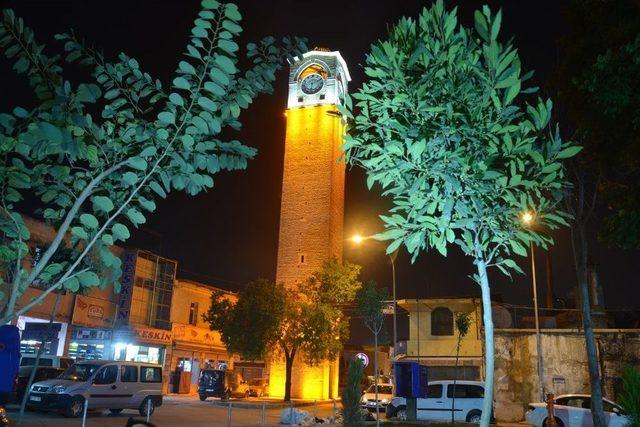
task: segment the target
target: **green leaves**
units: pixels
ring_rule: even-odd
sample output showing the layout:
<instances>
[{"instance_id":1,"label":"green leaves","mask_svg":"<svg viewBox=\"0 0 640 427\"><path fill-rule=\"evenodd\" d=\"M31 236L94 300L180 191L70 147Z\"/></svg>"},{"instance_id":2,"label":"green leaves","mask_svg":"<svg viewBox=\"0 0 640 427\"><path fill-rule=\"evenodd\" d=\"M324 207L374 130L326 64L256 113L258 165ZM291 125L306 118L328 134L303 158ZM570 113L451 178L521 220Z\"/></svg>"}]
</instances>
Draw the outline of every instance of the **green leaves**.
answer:
<instances>
[{"instance_id":1,"label":"green leaves","mask_svg":"<svg viewBox=\"0 0 640 427\"><path fill-rule=\"evenodd\" d=\"M215 62L225 73L229 74L233 74L237 71L236 70L235 66L232 60L226 56L222 55L217 55L215 58Z\"/></svg>"},{"instance_id":2,"label":"green leaves","mask_svg":"<svg viewBox=\"0 0 640 427\"><path fill-rule=\"evenodd\" d=\"M174 125L175 123L175 114L171 112L163 111L165 112L160 112L158 115L158 119L163 123L169 125Z\"/></svg>"},{"instance_id":3,"label":"green leaves","mask_svg":"<svg viewBox=\"0 0 640 427\"><path fill-rule=\"evenodd\" d=\"M118 223L117 223L113 225L112 229L111 229L114 240L119 240L123 241L127 240L130 236L129 230L128 229L125 225Z\"/></svg>"},{"instance_id":4,"label":"green leaves","mask_svg":"<svg viewBox=\"0 0 640 427\"><path fill-rule=\"evenodd\" d=\"M189 83L185 78L181 77L176 77L173 81L174 88L175 87L181 89L188 90L190 89L190 85Z\"/></svg>"},{"instance_id":5,"label":"green leaves","mask_svg":"<svg viewBox=\"0 0 640 427\"><path fill-rule=\"evenodd\" d=\"M561 224L566 215L557 211L563 188L567 186L562 159L576 155L580 149L562 141L558 132L549 133L552 105L550 100L538 100L534 105L520 105L519 95L529 92L521 87L531 74L521 75L521 63L514 45L499 43L502 13L492 14L488 7L476 12L474 18L475 30L458 26L455 10L447 12L442 1L437 1L430 7L424 9L418 19L403 18L390 30L388 38L372 45L365 67L366 81L352 97L354 105L347 98L340 110L350 126L343 147L349 162L365 169L368 187L379 185L384 196L393 202L388 215L380 216L386 230L375 237L388 242L387 253L392 253L404 246L414 260L423 250L436 250L446 257L449 245L455 245L478 262L498 267L506 273L520 270L511 257L526 256L526 246L531 242L544 247L551 239L532 230L524 230L518 219L523 210L536 210L541 225L553 228Z\"/></svg>"},{"instance_id":6,"label":"green leaves","mask_svg":"<svg viewBox=\"0 0 640 427\"><path fill-rule=\"evenodd\" d=\"M92 201L93 201L93 208L95 211L107 213L111 212L114 208L114 204L110 198L105 196L95 196Z\"/></svg>"},{"instance_id":7,"label":"green leaves","mask_svg":"<svg viewBox=\"0 0 640 427\"><path fill-rule=\"evenodd\" d=\"M99 224L98 221L94 215L88 214L85 213L80 215L80 221L83 225L85 227L89 229L97 229Z\"/></svg>"}]
</instances>

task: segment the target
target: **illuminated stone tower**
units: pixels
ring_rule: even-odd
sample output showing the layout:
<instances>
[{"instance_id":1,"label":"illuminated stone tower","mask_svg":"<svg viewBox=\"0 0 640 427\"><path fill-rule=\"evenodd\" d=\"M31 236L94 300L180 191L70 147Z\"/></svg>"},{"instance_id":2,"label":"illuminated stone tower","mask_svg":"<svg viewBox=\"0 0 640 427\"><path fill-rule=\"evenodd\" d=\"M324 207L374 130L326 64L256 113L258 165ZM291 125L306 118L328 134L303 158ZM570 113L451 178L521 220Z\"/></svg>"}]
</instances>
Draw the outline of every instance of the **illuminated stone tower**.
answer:
<instances>
[{"instance_id":1,"label":"illuminated stone tower","mask_svg":"<svg viewBox=\"0 0 640 427\"><path fill-rule=\"evenodd\" d=\"M341 157L342 137L345 131L336 107L343 101L350 78L346 64L339 52L314 50L295 58L290 69L282 195L276 280L290 287L295 286L320 269L325 261L334 256L342 260L343 233L345 164ZM326 361L316 366L307 366L302 361L302 355L298 355L293 365L291 394L292 398L315 399L335 398L338 394L338 361ZM270 365L270 394L275 397L284 397L285 367L283 361L273 361Z\"/></svg>"},{"instance_id":2,"label":"illuminated stone tower","mask_svg":"<svg viewBox=\"0 0 640 427\"><path fill-rule=\"evenodd\" d=\"M276 280L290 286L303 281L322 266L323 262L333 256L341 260L343 240L344 190L345 168L344 161L339 161L344 128L337 113L337 105L342 102L350 77L345 63L339 52L330 52L315 50L294 59L290 69L287 117L279 241Z\"/></svg>"}]
</instances>

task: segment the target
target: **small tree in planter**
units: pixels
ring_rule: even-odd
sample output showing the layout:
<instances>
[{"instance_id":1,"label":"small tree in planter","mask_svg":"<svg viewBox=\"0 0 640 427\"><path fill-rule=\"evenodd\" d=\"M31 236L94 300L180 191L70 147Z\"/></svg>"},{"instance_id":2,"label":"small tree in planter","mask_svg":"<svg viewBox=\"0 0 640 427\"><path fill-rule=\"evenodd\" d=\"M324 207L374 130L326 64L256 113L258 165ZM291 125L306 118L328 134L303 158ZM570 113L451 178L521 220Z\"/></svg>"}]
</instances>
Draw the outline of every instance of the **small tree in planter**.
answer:
<instances>
[{"instance_id":1,"label":"small tree in planter","mask_svg":"<svg viewBox=\"0 0 640 427\"><path fill-rule=\"evenodd\" d=\"M456 347L455 372L453 382L452 409L451 422L454 423L454 415L456 392L456 384L458 376L458 367L460 350L462 341L467 334L468 334L471 322L471 318L469 314L465 312L460 312L456 314L454 322L456 329L458 332Z\"/></svg>"},{"instance_id":2,"label":"small tree in planter","mask_svg":"<svg viewBox=\"0 0 640 427\"><path fill-rule=\"evenodd\" d=\"M380 414L378 400L379 369L378 364L378 349L379 335L384 324L384 308L386 304L387 292L386 288L378 288L375 282L370 282L359 290L356 296L356 301L359 315L363 317L365 325L374 334L374 383L376 407L376 425L380 424Z\"/></svg>"},{"instance_id":3,"label":"small tree in planter","mask_svg":"<svg viewBox=\"0 0 640 427\"><path fill-rule=\"evenodd\" d=\"M632 426L640 425L640 371L637 367L627 366L623 372L623 390L620 398L620 402L630 420Z\"/></svg>"}]
</instances>

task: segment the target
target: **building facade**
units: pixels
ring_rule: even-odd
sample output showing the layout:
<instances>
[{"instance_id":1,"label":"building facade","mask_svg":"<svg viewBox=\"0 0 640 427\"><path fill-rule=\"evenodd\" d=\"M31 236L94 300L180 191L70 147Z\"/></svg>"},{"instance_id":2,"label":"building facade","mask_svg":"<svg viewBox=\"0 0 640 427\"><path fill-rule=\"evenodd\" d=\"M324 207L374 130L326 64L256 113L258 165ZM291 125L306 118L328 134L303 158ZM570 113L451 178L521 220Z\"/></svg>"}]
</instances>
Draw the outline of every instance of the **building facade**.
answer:
<instances>
[{"instance_id":1,"label":"building facade","mask_svg":"<svg viewBox=\"0 0 640 427\"><path fill-rule=\"evenodd\" d=\"M156 363L164 366L164 392L190 393L195 391L200 368L205 367L227 368L233 366L234 358L227 353L218 332L210 331L201 314L209 309L212 292L223 292L229 299L235 299L235 294L204 284L176 278L177 262L146 251L115 247L111 249L121 257L123 274L119 293L110 283L104 289L90 288L79 294L51 292L42 302L14 320L21 333L21 351L23 355L35 354L42 345L46 354L66 356L82 360L120 360ZM31 232L30 253L25 261L27 269L34 264L55 236L54 230L46 224L26 217L25 222ZM33 283L24 293L17 303L18 308L39 296L49 284ZM48 324L58 295L60 302L49 332Z\"/></svg>"},{"instance_id":2,"label":"building facade","mask_svg":"<svg viewBox=\"0 0 640 427\"><path fill-rule=\"evenodd\" d=\"M296 286L321 269L323 263L332 257L342 261L345 165L341 151L344 129L337 107L343 100L350 77L345 63L339 52L330 52L317 49L295 58L290 67L282 192L276 280L288 287ZM299 354L293 366L291 394L293 398L322 399L337 397L338 389L338 361L326 361L317 366L307 366L300 361L304 358ZM275 397L284 397L285 367L283 360L274 360L270 366L270 394Z\"/></svg>"}]
</instances>

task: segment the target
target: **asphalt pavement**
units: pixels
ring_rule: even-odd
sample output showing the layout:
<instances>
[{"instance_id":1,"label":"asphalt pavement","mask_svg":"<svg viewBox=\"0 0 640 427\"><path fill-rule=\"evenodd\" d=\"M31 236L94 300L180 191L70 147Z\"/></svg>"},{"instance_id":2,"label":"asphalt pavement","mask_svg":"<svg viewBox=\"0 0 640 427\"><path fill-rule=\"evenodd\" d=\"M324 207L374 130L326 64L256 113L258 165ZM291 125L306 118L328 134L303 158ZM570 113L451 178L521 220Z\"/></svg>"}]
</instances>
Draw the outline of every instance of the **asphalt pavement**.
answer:
<instances>
[{"instance_id":1,"label":"asphalt pavement","mask_svg":"<svg viewBox=\"0 0 640 427\"><path fill-rule=\"evenodd\" d=\"M163 405L157 408L155 412L151 417L150 422L159 427L187 426L200 427L226 426L229 413L228 407L220 405L219 401L209 400L202 402L196 397L165 396ZM81 418L74 419L66 418L58 413L26 412L22 423L22 427L80 427L83 423ZM85 427L124 427L130 417L141 419L137 410L124 410L120 415L113 415L106 411L88 411ZM255 407L232 407L231 414L231 425L235 427L261 426L262 407L257 401ZM265 426L279 426L280 414L283 408L268 404L265 413ZM318 417L329 417L333 411L333 405L329 403L322 403L317 406ZM9 416L12 426L17 425L18 413L16 407L9 407ZM313 414L314 405L297 407Z\"/></svg>"}]
</instances>

